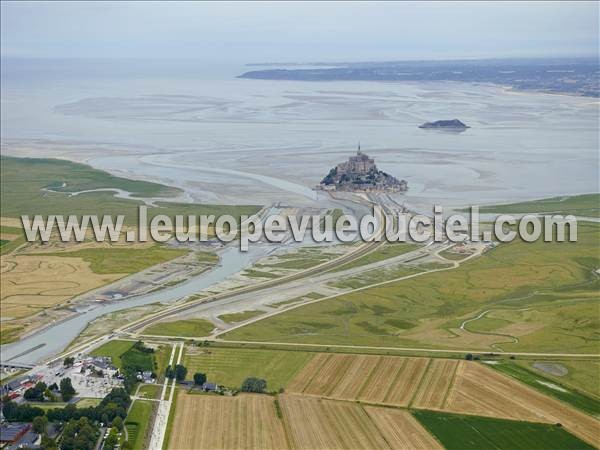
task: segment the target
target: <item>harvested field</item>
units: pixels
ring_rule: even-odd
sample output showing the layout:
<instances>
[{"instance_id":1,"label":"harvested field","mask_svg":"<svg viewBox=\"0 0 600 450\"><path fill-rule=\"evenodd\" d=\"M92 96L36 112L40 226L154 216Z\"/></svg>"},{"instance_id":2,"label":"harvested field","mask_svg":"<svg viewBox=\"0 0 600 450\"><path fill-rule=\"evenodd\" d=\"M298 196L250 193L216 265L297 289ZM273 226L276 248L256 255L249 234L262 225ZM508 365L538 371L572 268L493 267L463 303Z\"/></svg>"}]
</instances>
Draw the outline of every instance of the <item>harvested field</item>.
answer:
<instances>
[{"instance_id":1,"label":"harvested field","mask_svg":"<svg viewBox=\"0 0 600 450\"><path fill-rule=\"evenodd\" d=\"M408 406L417 389L430 360L426 358L406 358L406 361L396 379L396 381L384 403L402 406Z\"/></svg>"},{"instance_id":2,"label":"harvested field","mask_svg":"<svg viewBox=\"0 0 600 450\"><path fill-rule=\"evenodd\" d=\"M570 432L593 445L597 445L600 432L600 421L561 402L545 395L521 383L474 362L461 361L457 369L455 382L449 393L444 410L460 413L537 422L560 423Z\"/></svg>"},{"instance_id":3,"label":"harvested field","mask_svg":"<svg viewBox=\"0 0 600 450\"><path fill-rule=\"evenodd\" d=\"M361 391L357 391L359 400L367 401L375 403L383 403L387 397L396 379L406 360L403 358L383 356L367 383Z\"/></svg>"},{"instance_id":4,"label":"harvested field","mask_svg":"<svg viewBox=\"0 0 600 450\"><path fill-rule=\"evenodd\" d=\"M353 359L352 363L343 375L343 377L331 393L331 397L349 400L352 400L356 398L357 393L361 387L368 382L369 376L379 363L382 357L370 355L360 355Z\"/></svg>"},{"instance_id":5,"label":"harvested field","mask_svg":"<svg viewBox=\"0 0 600 450\"><path fill-rule=\"evenodd\" d=\"M278 450L288 448L283 426L283 421L277 417L273 397L258 395L239 395L235 397L230 397L188 394L180 391L178 398L168 448L174 450L205 449L209 450L246 448L251 449L271 449Z\"/></svg>"},{"instance_id":6,"label":"harvested field","mask_svg":"<svg viewBox=\"0 0 600 450\"><path fill-rule=\"evenodd\" d=\"M391 448L396 449L429 450L444 449L421 425L409 412L390 408L365 407L365 410L371 419L375 424Z\"/></svg>"},{"instance_id":7,"label":"harvested field","mask_svg":"<svg viewBox=\"0 0 600 450\"><path fill-rule=\"evenodd\" d=\"M301 393L316 375L319 371L322 365L328 360L331 355L324 353L319 353L312 358L300 371L295 378L291 381L287 387L287 391Z\"/></svg>"},{"instance_id":8,"label":"harvested field","mask_svg":"<svg viewBox=\"0 0 600 450\"><path fill-rule=\"evenodd\" d=\"M413 408L430 409L440 409L444 406L444 402L455 375L459 362L460 361L448 359L432 359L430 364L417 393L414 398L412 404Z\"/></svg>"},{"instance_id":9,"label":"harvested field","mask_svg":"<svg viewBox=\"0 0 600 450\"><path fill-rule=\"evenodd\" d=\"M293 395L281 395L280 402L293 448L310 450L325 449L383 449L389 447L378 429L360 405L352 403L331 401Z\"/></svg>"},{"instance_id":10,"label":"harvested field","mask_svg":"<svg viewBox=\"0 0 600 450\"><path fill-rule=\"evenodd\" d=\"M2 285L0 298L2 307L2 316L6 318L18 318L27 316L40 310L62 303L76 295L109 283L123 276L122 274L97 274L92 271L89 263L80 258L34 255L29 256L4 256L1 263Z\"/></svg>"},{"instance_id":11,"label":"harvested field","mask_svg":"<svg viewBox=\"0 0 600 450\"><path fill-rule=\"evenodd\" d=\"M346 355L332 354L319 369L318 376L314 377L303 392L307 394L323 396L329 396L346 372L353 361L356 357L355 355Z\"/></svg>"},{"instance_id":12,"label":"harvested field","mask_svg":"<svg viewBox=\"0 0 600 450\"><path fill-rule=\"evenodd\" d=\"M319 354L298 374L288 387L289 392L293 392L345 400L359 400L371 403L381 403L399 406L408 406L415 393L426 370L430 360L426 358L412 358L366 355L334 355Z\"/></svg>"}]
</instances>

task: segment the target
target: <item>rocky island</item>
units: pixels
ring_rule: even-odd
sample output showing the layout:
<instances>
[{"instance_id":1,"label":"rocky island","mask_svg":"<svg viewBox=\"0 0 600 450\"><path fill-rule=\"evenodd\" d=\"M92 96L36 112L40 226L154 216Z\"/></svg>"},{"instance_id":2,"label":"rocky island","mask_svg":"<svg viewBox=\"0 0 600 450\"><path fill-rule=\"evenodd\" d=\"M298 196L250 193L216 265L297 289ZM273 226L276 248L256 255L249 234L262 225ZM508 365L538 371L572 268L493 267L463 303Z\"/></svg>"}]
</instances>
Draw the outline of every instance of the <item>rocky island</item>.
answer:
<instances>
[{"instance_id":1,"label":"rocky island","mask_svg":"<svg viewBox=\"0 0 600 450\"><path fill-rule=\"evenodd\" d=\"M424 129L438 129L454 131L463 131L471 127L469 127L461 121L457 119L450 120L440 120L433 122L427 122L419 126L419 128Z\"/></svg>"},{"instance_id":2,"label":"rocky island","mask_svg":"<svg viewBox=\"0 0 600 450\"><path fill-rule=\"evenodd\" d=\"M317 187L317 189L332 191L377 192L378 191L406 191L408 188L406 180L399 180L392 176L382 171L377 169L373 159L361 152L359 144L358 150L355 156L351 156L348 161L339 164L330 170Z\"/></svg>"}]
</instances>

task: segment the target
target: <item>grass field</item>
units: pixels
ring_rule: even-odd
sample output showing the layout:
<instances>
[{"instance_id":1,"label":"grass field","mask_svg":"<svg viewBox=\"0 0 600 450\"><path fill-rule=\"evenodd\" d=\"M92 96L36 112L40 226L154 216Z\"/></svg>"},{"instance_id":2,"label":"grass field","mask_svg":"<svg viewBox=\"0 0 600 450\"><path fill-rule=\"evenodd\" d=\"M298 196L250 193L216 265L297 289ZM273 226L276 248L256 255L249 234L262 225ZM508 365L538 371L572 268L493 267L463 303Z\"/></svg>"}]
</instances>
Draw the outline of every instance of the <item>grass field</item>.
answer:
<instances>
[{"instance_id":1,"label":"grass field","mask_svg":"<svg viewBox=\"0 0 600 450\"><path fill-rule=\"evenodd\" d=\"M188 378L191 378L196 371L206 373L209 381L230 387L239 388L246 377L264 378L267 382L267 390L276 391L285 386L300 369L310 358L312 354L305 352L293 352L273 350L241 349L215 348L209 347L191 347L187 346L184 359L185 364L188 369Z\"/></svg>"},{"instance_id":2,"label":"grass field","mask_svg":"<svg viewBox=\"0 0 600 450\"><path fill-rule=\"evenodd\" d=\"M303 247L291 252L279 255L273 257L274 261L266 263L255 264L257 268L280 269L289 269L300 270L307 269L331 260L340 256L340 252L325 248L319 247Z\"/></svg>"},{"instance_id":3,"label":"grass field","mask_svg":"<svg viewBox=\"0 0 600 450\"><path fill-rule=\"evenodd\" d=\"M3 217L19 217L23 215L74 214L79 216L84 214L97 215L125 215L125 224L137 225L137 208L143 202L118 198L110 192L95 192L72 196L67 193L95 189L116 188L128 191L139 197L167 197L179 193L176 189L159 184L117 177L85 165L62 160L49 159L16 158L2 156L1 172L2 186L0 197ZM260 208L252 206L204 205L160 202L154 207L148 209L148 220L158 214L165 214L171 216L178 214L213 214L217 215L230 214L237 218L242 214L252 215ZM48 192L43 189L52 189L60 192Z\"/></svg>"},{"instance_id":4,"label":"grass field","mask_svg":"<svg viewBox=\"0 0 600 450\"><path fill-rule=\"evenodd\" d=\"M245 311L238 313L225 314L218 317L220 319L228 323L232 323L241 322L257 316L264 313L263 311L250 310L252 311Z\"/></svg>"},{"instance_id":5,"label":"grass field","mask_svg":"<svg viewBox=\"0 0 600 450\"><path fill-rule=\"evenodd\" d=\"M551 363L558 364L567 370L566 374L559 376L552 375L546 371L542 371L534 367L535 361L516 361L516 363L526 368L535 373L543 376L570 388L581 391L597 398L600 398L600 360L596 359L584 360L580 359L576 360L553 359ZM536 361L542 364L544 361Z\"/></svg>"},{"instance_id":6,"label":"grass field","mask_svg":"<svg viewBox=\"0 0 600 450\"><path fill-rule=\"evenodd\" d=\"M74 258L79 258L88 263L91 270L96 274L129 274L138 272L155 265L168 261L177 257L185 255L188 251L184 249L177 249L154 245L141 248L125 248L121 245L101 248L93 248L71 251L55 253L44 253L43 256L52 256Z\"/></svg>"},{"instance_id":7,"label":"grass field","mask_svg":"<svg viewBox=\"0 0 600 450\"><path fill-rule=\"evenodd\" d=\"M8 323L3 323L0 327L0 346L17 340L20 334L24 330L24 326L16 325Z\"/></svg>"},{"instance_id":8,"label":"grass field","mask_svg":"<svg viewBox=\"0 0 600 450\"><path fill-rule=\"evenodd\" d=\"M9 254L25 242L25 237L22 228L4 225L0 225L0 255Z\"/></svg>"},{"instance_id":9,"label":"grass field","mask_svg":"<svg viewBox=\"0 0 600 450\"><path fill-rule=\"evenodd\" d=\"M147 432L151 424L150 421L154 404L151 401L135 400L125 420L125 424L128 434L128 441L130 442L132 450L141 450L145 448L144 444Z\"/></svg>"},{"instance_id":10,"label":"grass field","mask_svg":"<svg viewBox=\"0 0 600 450\"><path fill-rule=\"evenodd\" d=\"M418 277L365 290L305 306L259 321L226 334L224 338L233 340L356 345L495 350L557 352L599 353L598 329L600 322L597 312L600 304L597 294L600 284L594 272L600 265L597 249L600 244L600 225L579 222L577 243L514 242L500 246L451 270L423 275ZM494 317L509 321L488 324L485 332L460 330L462 320L477 316L482 311L501 307L504 312L494 311ZM468 324L470 330L476 321Z\"/></svg>"},{"instance_id":11,"label":"grass field","mask_svg":"<svg viewBox=\"0 0 600 450\"><path fill-rule=\"evenodd\" d=\"M157 348L155 349L154 358L155 356L157 380L160 382L164 380L166 367L168 366L169 361L172 350L172 345L162 344Z\"/></svg>"},{"instance_id":12,"label":"grass field","mask_svg":"<svg viewBox=\"0 0 600 450\"><path fill-rule=\"evenodd\" d=\"M61 402L49 402L27 402L27 404L46 410L58 408L64 408L69 403ZM85 408L89 407L96 406L100 403L101 399L97 398L81 398L75 405L79 408Z\"/></svg>"},{"instance_id":13,"label":"grass field","mask_svg":"<svg viewBox=\"0 0 600 450\"><path fill-rule=\"evenodd\" d=\"M336 272L377 262L405 254L418 248L419 244L414 244L395 242L397 243L387 243L380 247L376 250L361 257L351 262L342 265L334 269L333 272Z\"/></svg>"},{"instance_id":14,"label":"grass field","mask_svg":"<svg viewBox=\"0 0 600 450\"><path fill-rule=\"evenodd\" d=\"M413 411L413 416L449 450L496 450L501 449L522 450L585 450L594 448L556 425L513 421L473 416L468 416L427 411Z\"/></svg>"},{"instance_id":15,"label":"grass field","mask_svg":"<svg viewBox=\"0 0 600 450\"><path fill-rule=\"evenodd\" d=\"M125 354L129 350L134 346L134 341L112 340L91 351L90 354L93 356L104 356L111 357L112 362L115 367L122 369L122 364L121 355Z\"/></svg>"},{"instance_id":16,"label":"grass field","mask_svg":"<svg viewBox=\"0 0 600 450\"><path fill-rule=\"evenodd\" d=\"M101 399L97 398L81 398L75 405L79 408L84 408L93 406L97 406L101 401Z\"/></svg>"},{"instance_id":17,"label":"grass field","mask_svg":"<svg viewBox=\"0 0 600 450\"><path fill-rule=\"evenodd\" d=\"M68 404L64 402L27 402L27 404L33 407L37 407L42 409L45 411L58 408L63 408Z\"/></svg>"},{"instance_id":18,"label":"grass field","mask_svg":"<svg viewBox=\"0 0 600 450\"><path fill-rule=\"evenodd\" d=\"M140 351L134 347L132 347L123 354L120 357L123 367L127 367L134 368L135 370L140 372L145 371L155 371L154 358L153 354Z\"/></svg>"},{"instance_id":19,"label":"grass field","mask_svg":"<svg viewBox=\"0 0 600 450\"><path fill-rule=\"evenodd\" d=\"M180 391L178 396L172 429L166 437L168 441L168 450L183 450L196 449L200 450L239 449L275 449L282 450L288 448L282 420L277 417L274 397L269 396L241 394L235 397L189 394Z\"/></svg>"},{"instance_id":20,"label":"grass field","mask_svg":"<svg viewBox=\"0 0 600 450\"><path fill-rule=\"evenodd\" d=\"M138 389L137 396L149 399L153 399L157 398L159 394L162 390L162 386L154 384L147 384L141 385Z\"/></svg>"},{"instance_id":21,"label":"grass field","mask_svg":"<svg viewBox=\"0 0 600 450\"><path fill-rule=\"evenodd\" d=\"M510 362L506 361L499 364L492 365L491 367L524 383L552 397L556 398L577 408L583 411L600 418L600 399L587 395L561 383L555 379L551 379L526 367ZM596 381L600 384L600 373L596 373Z\"/></svg>"},{"instance_id":22,"label":"grass field","mask_svg":"<svg viewBox=\"0 0 600 450\"><path fill-rule=\"evenodd\" d=\"M415 268L403 266L395 266L397 267L385 268L378 268L352 276L344 278L338 281L329 283L331 286L343 289L355 289L374 284L386 281L400 278L422 272L419 268Z\"/></svg>"},{"instance_id":23,"label":"grass field","mask_svg":"<svg viewBox=\"0 0 600 450\"><path fill-rule=\"evenodd\" d=\"M595 193L572 196L555 197L531 201L509 204L484 206L480 208L480 213L518 214L529 213L548 213L565 215L569 214L586 217L600 217L600 194Z\"/></svg>"},{"instance_id":24,"label":"grass field","mask_svg":"<svg viewBox=\"0 0 600 450\"><path fill-rule=\"evenodd\" d=\"M215 327L210 321L202 319L192 319L188 320L183 320L168 322L159 322L144 329L143 333L146 335L169 336L178 337L200 337L209 335Z\"/></svg>"},{"instance_id":25,"label":"grass field","mask_svg":"<svg viewBox=\"0 0 600 450\"><path fill-rule=\"evenodd\" d=\"M114 366L120 369L126 366L134 368L138 371L155 371L154 360L154 354L142 352L134 347L135 342L131 341L112 340L93 350L90 355L97 356L110 356Z\"/></svg>"}]
</instances>

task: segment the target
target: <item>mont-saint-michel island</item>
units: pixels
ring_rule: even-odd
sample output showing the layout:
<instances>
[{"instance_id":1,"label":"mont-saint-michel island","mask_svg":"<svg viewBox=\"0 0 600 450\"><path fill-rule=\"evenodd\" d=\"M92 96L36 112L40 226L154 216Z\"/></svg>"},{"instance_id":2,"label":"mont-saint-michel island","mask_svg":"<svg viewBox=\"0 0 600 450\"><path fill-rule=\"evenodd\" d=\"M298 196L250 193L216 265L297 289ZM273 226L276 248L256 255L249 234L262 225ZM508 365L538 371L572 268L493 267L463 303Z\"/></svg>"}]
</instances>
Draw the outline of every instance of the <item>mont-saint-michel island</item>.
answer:
<instances>
[{"instance_id":1,"label":"mont-saint-michel island","mask_svg":"<svg viewBox=\"0 0 600 450\"><path fill-rule=\"evenodd\" d=\"M590 1L269 1L226 2L145 0L122 2L0 0L0 450L600 450L600 1Z\"/></svg>"},{"instance_id":2,"label":"mont-saint-michel island","mask_svg":"<svg viewBox=\"0 0 600 450\"><path fill-rule=\"evenodd\" d=\"M407 181L398 179L377 168L373 159L361 151L359 143L356 155L352 156L346 161L339 164L330 170L328 174L324 177L316 188L321 190L334 191L373 192L405 192L408 188Z\"/></svg>"}]
</instances>

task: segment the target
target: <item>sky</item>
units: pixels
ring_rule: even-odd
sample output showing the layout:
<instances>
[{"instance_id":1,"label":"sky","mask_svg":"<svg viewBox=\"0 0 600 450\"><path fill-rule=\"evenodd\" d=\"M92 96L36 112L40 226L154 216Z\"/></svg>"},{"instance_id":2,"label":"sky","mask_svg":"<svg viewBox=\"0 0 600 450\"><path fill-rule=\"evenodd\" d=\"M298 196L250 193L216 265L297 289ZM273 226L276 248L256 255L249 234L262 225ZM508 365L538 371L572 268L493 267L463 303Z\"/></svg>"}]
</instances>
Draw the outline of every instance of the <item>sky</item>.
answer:
<instances>
[{"instance_id":1,"label":"sky","mask_svg":"<svg viewBox=\"0 0 600 450\"><path fill-rule=\"evenodd\" d=\"M195 58L202 61L257 62L289 62L528 57L592 56L598 54L599 3L594 1L584 2L362 2L356 1L314 2L74 2L30 2L1 0L1 39L0 54L4 57L76 58Z\"/></svg>"}]
</instances>

